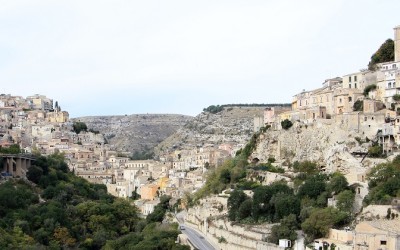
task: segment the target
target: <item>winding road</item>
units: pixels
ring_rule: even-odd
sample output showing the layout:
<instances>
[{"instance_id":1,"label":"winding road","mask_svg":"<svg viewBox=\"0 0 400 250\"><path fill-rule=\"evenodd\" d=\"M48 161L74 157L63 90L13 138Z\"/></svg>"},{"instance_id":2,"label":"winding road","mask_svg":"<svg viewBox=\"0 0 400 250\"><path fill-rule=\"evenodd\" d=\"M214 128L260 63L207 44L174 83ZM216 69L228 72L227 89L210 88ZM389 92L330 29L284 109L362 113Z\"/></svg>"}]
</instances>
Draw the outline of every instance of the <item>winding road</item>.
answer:
<instances>
[{"instance_id":1,"label":"winding road","mask_svg":"<svg viewBox=\"0 0 400 250\"><path fill-rule=\"evenodd\" d=\"M187 235L187 236L190 241L197 249L202 250L216 250L203 234L195 229L185 224L184 223L184 216L182 212L176 215L176 218L180 224L180 229L183 234Z\"/></svg>"}]
</instances>

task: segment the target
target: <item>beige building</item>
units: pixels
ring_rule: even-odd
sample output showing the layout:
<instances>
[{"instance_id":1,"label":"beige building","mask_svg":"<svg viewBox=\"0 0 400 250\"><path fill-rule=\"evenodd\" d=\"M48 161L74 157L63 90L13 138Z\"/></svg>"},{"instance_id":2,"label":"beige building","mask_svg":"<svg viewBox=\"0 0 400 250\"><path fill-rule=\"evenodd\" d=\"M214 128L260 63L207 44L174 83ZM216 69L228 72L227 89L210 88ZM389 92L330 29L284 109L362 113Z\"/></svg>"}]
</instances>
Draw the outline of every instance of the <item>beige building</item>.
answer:
<instances>
[{"instance_id":1,"label":"beige building","mask_svg":"<svg viewBox=\"0 0 400 250\"><path fill-rule=\"evenodd\" d=\"M37 95L25 97L27 98L25 99L31 104L31 108L33 109L44 110L53 110L53 100L43 95L35 94Z\"/></svg>"},{"instance_id":2,"label":"beige building","mask_svg":"<svg viewBox=\"0 0 400 250\"><path fill-rule=\"evenodd\" d=\"M395 50L395 60L396 62L400 61L400 26L398 26L394 28L394 34Z\"/></svg>"},{"instance_id":3,"label":"beige building","mask_svg":"<svg viewBox=\"0 0 400 250\"><path fill-rule=\"evenodd\" d=\"M393 250L400 250L400 220L386 220L366 221L362 222L355 227L354 234L354 250L368 250L372 249Z\"/></svg>"},{"instance_id":4,"label":"beige building","mask_svg":"<svg viewBox=\"0 0 400 250\"><path fill-rule=\"evenodd\" d=\"M47 120L52 123L63 123L68 121L69 119L69 113L65 111L54 111L56 112L51 112L47 113Z\"/></svg>"},{"instance_id":5,"label":"beige building","mask_svg":"<svg viewBox=\"0 0 400 250\"><path fill-rule=\"evenodd\" d=\"M342 88L344 89L348 88L349 89L357 89L361 91L363 91L364 87L365 87L364 85L365 81L363 79L363 72L355 72L357 73L348 74L342 77L343 81L342 84Z\"/></svg>"}]
</instances>

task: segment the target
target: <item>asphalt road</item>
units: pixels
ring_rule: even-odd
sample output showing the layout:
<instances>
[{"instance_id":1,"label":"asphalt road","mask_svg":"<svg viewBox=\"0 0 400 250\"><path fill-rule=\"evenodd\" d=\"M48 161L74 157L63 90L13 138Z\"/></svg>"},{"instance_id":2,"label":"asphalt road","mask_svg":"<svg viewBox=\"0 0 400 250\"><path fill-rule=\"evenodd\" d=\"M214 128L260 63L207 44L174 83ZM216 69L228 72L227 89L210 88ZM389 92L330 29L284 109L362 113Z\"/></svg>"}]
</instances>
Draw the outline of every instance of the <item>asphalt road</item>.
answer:
<instances>
[{"instance_id":1,"label":"asphalt road","mask_svg":"<svg viewBox=\"0 0 400 250\"><path fill-rule=\"evenodd\" d=\"M196 246L198 249L203 250L215 250L215 249L200 233L193 229L183 224L182 223L180 227L182 227L185 229L181 229L181 232L188 236L188 237L192 244Z\"/></svg>"},{"instance_id":2,"label":"asphalt road","mask_svg":"<svg viewBox=\"0 0 400 250\"><path fill-rule=\"evenodd\" d=\"M191 243L196 246L199 250L215 250L215 249L207 240L202 233L187 226L184 223L185 212L183 211L175 215L177 219L180 224L181 232L186 235L187 235Z\"/></svg>"}]
</instances>

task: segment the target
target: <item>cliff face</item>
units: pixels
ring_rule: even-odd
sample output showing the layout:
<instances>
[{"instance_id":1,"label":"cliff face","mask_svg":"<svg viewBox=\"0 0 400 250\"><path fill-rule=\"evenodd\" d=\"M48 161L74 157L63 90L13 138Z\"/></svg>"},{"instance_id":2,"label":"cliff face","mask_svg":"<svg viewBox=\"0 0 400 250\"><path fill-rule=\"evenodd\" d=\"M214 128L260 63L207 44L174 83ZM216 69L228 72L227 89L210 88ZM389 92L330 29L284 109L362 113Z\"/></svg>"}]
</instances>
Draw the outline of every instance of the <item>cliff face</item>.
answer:
<instances>
[{"instance_id":1,"label":"cliff face","mask_svg":"<svg viewBox=\"0 0 400 250\"><path fill-rule=\"evenodd\" d=\"M181 127L194 118L190 116L171 114L133 114L135 115L121 116L94 116L74 118L73 121L80 121L86 123L89 129L96 130L105 135L105 137L109 143L115 145L117 150L131 152L152 150L155 146L174 133Z\"/></svg>"},{"instance_id":2,"label":"cliff face","mask_svg":"<svg viewBox=\"0 0 400 250\"><path fill-rule=\"evenodd\" d=\"M231 142L235 144L246 144L253 133L254 116L262 116L264 108L262 107L226 107L220 112L214 114L207 112L202 112L175 133L159 144L155 150L158 153L166 152L175 148L182 149L189 149L195 147L199 147L207 145L218 145L224 143Z\"/></svg>"},{"instance_id":3,"label":"cliff face","mask_svg":"<svg viewBox=\"0 0 400 250\"><path fill-rule=\"evenodd\" d=\"M345 174L355 174L365 172L365 169L372 166L381 160L368 158L361 162L362 158L353 156L351 152L367 152L372 143L359 143L356 139L357 137L364 140L371 131L363 131L351 130L333 122L317 122L307 125L296 122L289 130L269 130L265 133L261 135L255 152L253 152L252 157L257 157L262 162L266 162L269 156L273 156L279 161L286 165L295 161L303 161L307 160L317 162L321 168L329 172L339 171ZM374 139L371 135L368 139Z\"/></svg>"}]
</instances>

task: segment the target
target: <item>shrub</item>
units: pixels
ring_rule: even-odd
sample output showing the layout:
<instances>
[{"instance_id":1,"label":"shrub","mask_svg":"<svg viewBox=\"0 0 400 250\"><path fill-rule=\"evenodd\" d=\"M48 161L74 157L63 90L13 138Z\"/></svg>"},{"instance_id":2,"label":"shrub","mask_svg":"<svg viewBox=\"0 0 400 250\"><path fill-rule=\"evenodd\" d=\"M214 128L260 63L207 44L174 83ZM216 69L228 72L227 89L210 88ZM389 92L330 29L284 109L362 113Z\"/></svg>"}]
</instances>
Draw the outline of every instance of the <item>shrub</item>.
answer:
<instances>
[{"instance_id":1,"label":"shrub","mask_svg":"<svg viewBox=\"0 0 400 250\"><path fill-rule=\"evenodd\" d=\"M358 100L354 103L353 107L353 111L363 111L363 102L362 100Z\"/></svg>"},{"instance_id":2,"label":"shrub","mask_svg":"<svg viewBox=\"0 0 400 250\"><path fill-rule=\"evenodd\" d=\"M212 105L208 107L203 109L203 111L213 113L211 114L215 114L221 112L224 108L222 106L218 105L214 106L216 105Z\"/></svg>"},{"instance_id":3,"label":"shrub","mask_svg":"<svg viewBox=\"0 0 400 250\"><path fill-rule=\"evenodd\" d=\"M394 94L396 95L392 95L394 96L392 97L394 101L400 101L400 94Z\"/></svg>"},{"instance_id":4,"label":"shrub","mask_svg":"<svg viewBox=\"0 0 400 250\"><path fill-rule=\"evenodd\" d=\"M368 65L368 69L371 70L376 70L376 64L379 63L385 62L394 61L394 41L391 39L387 39L380 47L377 52L376 52L371 56L371 60Z\"/></svg>"},{"instance_id":5,"label":"shrub","mask_svg":"<svg viewBox=\"0 0 400 250\"><path fill-rule=\"evenodd\" d=\"M372 85L369 85L364 88L363 94L364 96L368 96L369 92L376 89L378 87L374 84L370 84Z\"/></svg>"},{"instance_id":6,"label":"shrub","mask_svg":"<svg viewBox=\"0 0 400 250\"><path fill-rule=\"evenodd\" d=\"M383 151L382 146L378 145L374 145L376 146L371 146L368 150L368 155L371 157L375 158L382 157L383 155Z\"/></svg>"},{"instance_id":7,"label":"shrub","mask_svg":"<svg viewBox=\"0 0 400 250\"><path fill-rule=\"evenodd\" d=\"M293 124L290 120L286 119L282 121L281 124L282 128L286 130L288 130L291 126L292 128Z\"/></svg>"},{"instance_id":8,"label":"shrub","mask_svg":"<svg viewBox=\"0 0 400 250\"><path fill-rule=\"evenodd\" d=\"M88 132L87 131L88 129L86 124L83 122L77 121L79 122L74 122L73 125L73 131L77 134L78 134L82 131Z\"/></svg>"}]
</instances>

